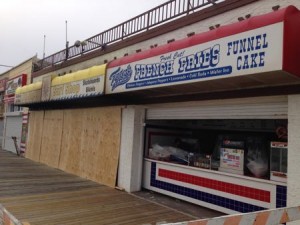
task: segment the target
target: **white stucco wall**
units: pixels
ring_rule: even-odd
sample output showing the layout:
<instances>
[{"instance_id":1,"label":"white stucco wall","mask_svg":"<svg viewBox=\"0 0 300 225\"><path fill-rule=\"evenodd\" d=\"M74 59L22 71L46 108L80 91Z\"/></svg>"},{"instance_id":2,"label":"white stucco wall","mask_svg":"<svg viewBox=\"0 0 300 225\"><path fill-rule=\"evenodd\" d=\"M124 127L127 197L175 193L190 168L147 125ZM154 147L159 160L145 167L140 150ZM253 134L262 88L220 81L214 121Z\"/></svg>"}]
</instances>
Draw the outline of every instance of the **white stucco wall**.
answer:
<instances>
[{"instance_id":1,"label":"white stucco wall","mask_svg":"<svg viewBox=\"0 0 300 225\"><path fill-rule=\"evenodd\" d=\"M299 169L300 151L300 131L299 133L300 125L300 95L290 95L288 98L288 175L287 198L287 206L300 206L300 173ZM289 223L289 225L296 225L300 224L300 221L295 221L297 222Z\"/></svg>"},{"instance_id":2,"label":"white stucco wall","mask_svg":"<svg viewBox=\"0 0 300 225\"><path fill-rule=\"evenodd\" d=\"M132 192L141 190L142 173L143 153L143 132L144 116L145 116L143 107L129 106L122 109L122 123L121 140L120 155L118 171L118 186L125 189L128 192Z\"/></svg>"}]
</instances>

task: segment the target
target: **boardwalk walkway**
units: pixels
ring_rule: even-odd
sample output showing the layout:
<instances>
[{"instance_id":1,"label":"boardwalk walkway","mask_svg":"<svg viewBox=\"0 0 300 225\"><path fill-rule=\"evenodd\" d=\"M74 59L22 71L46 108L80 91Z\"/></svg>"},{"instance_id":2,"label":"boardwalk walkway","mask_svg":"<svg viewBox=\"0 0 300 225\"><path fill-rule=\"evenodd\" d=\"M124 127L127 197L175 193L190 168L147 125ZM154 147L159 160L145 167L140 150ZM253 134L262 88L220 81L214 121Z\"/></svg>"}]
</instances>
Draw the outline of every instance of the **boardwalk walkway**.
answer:
<instances>
[{"instance_id":1,"label":"boardwalk walkway","mask_svg":"<svg viewBox=\"0 0 300 225\"><path fill-rule=\"evenodd\" d=\"M152 224L163 221L170 222L190 220L194 218L166 207L156 204L121 191L116 190L63 172L15 155L9 152L0 150L0 202L6 208L18 219L24 222L28 222L32 225L77 225L102 224L127 225Z\"/></svg>"}]
</instances>

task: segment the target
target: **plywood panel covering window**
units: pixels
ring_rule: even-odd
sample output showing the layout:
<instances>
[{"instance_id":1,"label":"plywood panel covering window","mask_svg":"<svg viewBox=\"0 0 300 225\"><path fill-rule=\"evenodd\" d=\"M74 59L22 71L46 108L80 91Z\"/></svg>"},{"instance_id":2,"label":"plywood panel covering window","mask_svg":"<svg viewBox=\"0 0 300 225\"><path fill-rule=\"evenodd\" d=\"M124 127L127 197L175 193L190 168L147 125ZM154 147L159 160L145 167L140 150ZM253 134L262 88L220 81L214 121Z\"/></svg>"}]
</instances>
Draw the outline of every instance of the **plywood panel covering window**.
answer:
<instances>
[{"instance_id":1,"label":"plywood panel covering window","mask_svg":"<svg viewBox=\"0 0 300 225\"><path fill-rule=\"evenodd\" d=\"M75 174L80 175L80 167L81 151L80 153L81 145L82 120L82 110L80 109L78 110L65 110L64 112L63 133L61 151L61 155L59 164L59 168L65 171Z\"/></svg>"},{"instance_id":2,"label":"plywood panel covering window","mask_svg":"<svg viewBox=\"0 0 300 225\"><path fill-rule=\"evenodd\" d=\"M65 110L64 113L63 134L61 155L60 159L59 168L66 171L106 185L114 187L116 180L117 170L119 155L121 120L121 107L106 107L104 108L91 108L71 110Z\"/></svg>"},{"instance_id":3,"label":"plywood panel covering window","mask_svg":"<svg viewBox=\"0 0 300 225\"><path fill-rule=\"evenodd\" d=\"M63 111L61 110L52 110L50 111L45 111L44 120L42 139L41 151L40 158L40 162L44 163L52 167L57 168L58 168L60 154L61 148L62 128L63 124Z\"/></svg>"},{"instance_id":4,"label":"plywood panel covering window","mask_svg":"<svg viewBox=\"0 0 300 225\"><path fill-rule=\"evenodd\" d=\"M100 108L92 108L65 110L52 110L36 112L32 112L29 121L29 145L26 153L26 157L34 160L79 176L113 187L115 186L119 156L121 123L121 107L102 107Z\"/></svg>"},{"instance_id":5,"label":"plywood panel covering window","mask_svg":"<svg viewBox=\"0 0 300 225\"><path fill-rule=\"evenodd\" d=\"M35 161L39 162L40 158L41 144L43 129L44 111L31 111L30 114L29 121L28 140L26 152L26 157Z\"/></svg>"}]
</instances>

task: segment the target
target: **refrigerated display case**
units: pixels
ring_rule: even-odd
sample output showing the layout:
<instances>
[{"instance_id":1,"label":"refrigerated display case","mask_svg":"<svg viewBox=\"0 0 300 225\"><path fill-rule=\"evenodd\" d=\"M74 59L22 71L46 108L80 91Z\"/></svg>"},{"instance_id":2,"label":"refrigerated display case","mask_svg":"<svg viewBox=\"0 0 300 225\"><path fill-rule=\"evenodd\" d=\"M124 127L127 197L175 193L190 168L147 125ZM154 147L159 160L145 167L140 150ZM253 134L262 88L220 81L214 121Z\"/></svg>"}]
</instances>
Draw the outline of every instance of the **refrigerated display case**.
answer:
<instances>
[{"instance_id":1,"label":"refrigerated display case","mask_svg":"<svg viewBox=\"0 0 300 225\"><path fill-rule=\"evenodd\" d=\"M270 179L274 181L285 182L287 181L287 152L288 146L287 142L271 142L270 163Z\"/></svg>"}]
</instances>

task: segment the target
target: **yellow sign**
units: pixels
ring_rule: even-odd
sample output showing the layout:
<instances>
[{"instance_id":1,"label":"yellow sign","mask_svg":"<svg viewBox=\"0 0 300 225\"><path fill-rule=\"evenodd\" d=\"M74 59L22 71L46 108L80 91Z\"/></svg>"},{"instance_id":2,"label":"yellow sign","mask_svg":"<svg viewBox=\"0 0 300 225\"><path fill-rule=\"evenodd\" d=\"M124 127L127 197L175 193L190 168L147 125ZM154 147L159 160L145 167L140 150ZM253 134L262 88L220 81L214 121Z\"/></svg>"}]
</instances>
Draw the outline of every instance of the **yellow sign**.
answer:
<instances>
[{"instance_id":1,"label":"yellow sign","mask_svg":"<svg viewBox=\"0 0 300 225\"><path fill-rule=\"evenodd\" d=\"M62 76L54 78L52 81L51 90L51 95L50 100L58 100L67 99L82 98L92 96L96 96L104 94L104 80L105 76L106 64L98 66L95 66L88 69L82 70Z\"/></svg>"}]
</instances>

